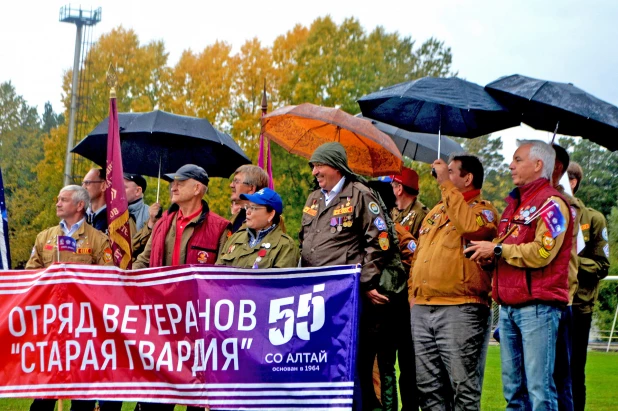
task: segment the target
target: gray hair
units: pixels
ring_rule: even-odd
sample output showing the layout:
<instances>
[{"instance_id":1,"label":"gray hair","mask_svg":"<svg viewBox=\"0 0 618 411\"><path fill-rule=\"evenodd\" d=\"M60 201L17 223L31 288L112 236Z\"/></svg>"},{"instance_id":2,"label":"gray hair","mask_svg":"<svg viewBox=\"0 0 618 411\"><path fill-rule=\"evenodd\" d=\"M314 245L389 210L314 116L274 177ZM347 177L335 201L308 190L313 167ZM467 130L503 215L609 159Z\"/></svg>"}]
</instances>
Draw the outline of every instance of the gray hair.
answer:
<instances>
[{"instance_id":1,"label":"gray hair","mask_svg":"<svg viewBox=\"0 0 618 411\"><path fill-rule=\"evenodd\" d=\"M524 145L531 145L529 154L529 158L533 160L541 160L543 164L543 168L541 173L541 177L551 180L555 162L556 155L555 151L551 145L540 140L518 140L516 142L518 148Z\"/></svg>"},{"instance_id":2,"label":"gray hair","mask_svg":"<svg viewBox=\"0 0 618 411\"><path fill-rule=\"evenodd\" d=\"M255 190L258 191L263 188L268 187L269 183L269 177L266 171L261 168L261 167L253 165L242 165L234 172L234 176L239 173L243 173L245 178L244 183L255 186Z\"/></svg>"},{"instance_id":3,"label":"gray hair","mask_svg":"<svg viewBox=\"0 0 618 411\"><path fill-rule=\"evenodd\" d=\"M60 192L64 191L68 191L73 192L72 197L73 203L77 205L80 201L84 201L84 212L90 205L90 199L88 193L86 189L80 186L76 185L67 185L60 190Z\"/></svg>"}]
</instances>

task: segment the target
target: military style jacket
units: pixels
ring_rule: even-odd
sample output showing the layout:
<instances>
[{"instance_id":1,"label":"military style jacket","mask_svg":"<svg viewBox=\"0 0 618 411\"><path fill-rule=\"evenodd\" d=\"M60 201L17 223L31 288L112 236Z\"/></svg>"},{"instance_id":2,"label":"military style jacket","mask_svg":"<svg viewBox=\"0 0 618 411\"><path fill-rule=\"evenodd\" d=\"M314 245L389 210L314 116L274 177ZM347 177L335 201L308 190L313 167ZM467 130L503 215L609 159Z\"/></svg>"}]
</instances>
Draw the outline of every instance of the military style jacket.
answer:
<instances>
[{"instance_id":1,"label":"military style jacket","mask_svg":"<svg viewBox=\"0 0 618 411\"><path fill-rule=\"evenodd\" d=\"M63 236L65 235L60 225L55 226L47 229L38 234L29 260L26 265L26 269L33 269L48 268L52 263L64 262L94 265L108 265L113 266L112 256L110 244L107 236L85 222L81 226L72 236L77 242L77 247L76 252L66 251L60 251L58 260L58 249L57 251L58 236Z\"/></svg>"},{"instance_id":2,"label":"military style jacket","mask_svg":"<svg viewBox=\"0 0 618 411\"><path fill-rule=\"evenodd\" d=\"M361 264L362 268L360 282L363 291L375 289L380 285L381 272L386 263L385 259L390 257L393 253L387 252L392 246L383 209L379 206L379 201L363 183L346 181L341 191L326 207L323 193L319 189L310 194L303 210L302 225L299 235L301 243L301 266L317 266Z\"/></svg>"},{"instance_id":3,"label":"military style jacket","mask_svg":"<svg viewBox=\"0 0 618 411\"><path fill-rule=\"evenodd\" d=\"M419 242L413 258L412 269L409 285L410 296L415 298L415 304L448 305L475 303L488 305L491 288L491 274L464 256L464 247L471 241L490 241L496 238L499 215L492 203L481 199L480 190L475 190L462 194L449 179L440 185L442 200L431 210L422 223L419 236Z\"/></svg>"},{"instance_id":4,"label":"military style jacket","mask_svg":"<svg viewBox=\"0 0 618 411\"><path fill-rule=\"evenodd\" d=\"M391 211L391 217L394 223L399 223L417 239L422 222L429 211L429 209L416 198L408 207L401 211L395 208Z\"/></svg>"},{"instance_id":5,"label":"military style jacket","mask_svg":"<svg viewBox=\"0 0 618 411\"><path fill-rule=\"evenodd\" d=\"M281 227L277 226L274 230L270 232L257 244L253 247L249 246L250 237L248 232L248 228L244 226L230 237L225 244L216 264L221 265L243 268L285 268L298 266L299 256L298 248L291 237L284 233Z\"/></svg>"},{"instance_id":6,"label":"military style jacket","mask_svg":"<svg viewBox=\"0 0 618 411\"><path fill-rule=\"evenodd\" d=\"M579 260L579 269L578 273L579 287L573 301L573 309L583 314L588 314L593 312L594 304L598 296L598 289L599 281L607 276L609 268L609 248L606 218L599 212L591 208L586 208L581 201L577 199L581 204L582 214L580 222L580 226L585 242L585 247L578 256Z\"/></svg>"}]
</instances>

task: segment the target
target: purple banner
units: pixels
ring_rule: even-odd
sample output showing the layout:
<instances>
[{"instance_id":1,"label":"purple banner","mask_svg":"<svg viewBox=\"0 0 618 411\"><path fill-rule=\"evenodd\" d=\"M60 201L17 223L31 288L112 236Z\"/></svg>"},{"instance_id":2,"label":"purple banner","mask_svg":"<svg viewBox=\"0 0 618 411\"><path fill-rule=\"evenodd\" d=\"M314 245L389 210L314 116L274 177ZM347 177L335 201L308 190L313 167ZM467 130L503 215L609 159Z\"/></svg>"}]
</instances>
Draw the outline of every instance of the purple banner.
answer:
<instances>
[{"instance_id":1,"label":"purple banner","mask_svg":"<svg viewBox=\"0 0 618 411\"><path fill-rule=\"evenodd\" d=\"M208 406L212 409L306 409L351 410L354 381L358 304L358 279L360 268L353 266L314 268L247 270L218 267L188 266L126 271L113 267L55 264L43 271L3 271L0 278L0 351L4 361L0 373L0 397L73 398L112 399L130 401L142 400L191 405Z\"/></svg>"}]
</instances>

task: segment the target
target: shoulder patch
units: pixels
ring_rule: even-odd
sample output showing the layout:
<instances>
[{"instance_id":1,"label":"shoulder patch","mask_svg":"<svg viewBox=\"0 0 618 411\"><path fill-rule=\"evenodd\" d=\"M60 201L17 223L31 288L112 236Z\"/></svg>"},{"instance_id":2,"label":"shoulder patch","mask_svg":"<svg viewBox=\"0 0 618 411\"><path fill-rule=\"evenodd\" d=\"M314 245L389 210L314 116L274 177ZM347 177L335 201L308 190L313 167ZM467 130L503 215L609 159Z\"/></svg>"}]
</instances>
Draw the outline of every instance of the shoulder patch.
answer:
<instances>
[{"instance_id":1,"label":"shoulder patch","mask_svg":"<svg viewBox=\"0 0 618 411\"><path fill-rule=\"evenodd\" d=\"M107 263L111 261L112 261L112 251L109 247L104 250L103 257L104 261Z\"/></svg>"},{"instance_id":2,"label":"shoulder patch","mask_svg":"<svg viewBox=\"0 0 618 411\"><path fill-rule=\"evenodd\" d=\"M385 221L380 217L376 217L373 223L377 229L381 231L385 231L387 228Z\"/></svg>"},{"instance_id":3,"label":"shoulder patch","mask_svg":"<svg viewBox=\"0 0 618 411\"><path fill-rule=\"evenodd\" d=\"M414 253L417 247L416 241L412 240L408 243L407 248L413 253Z\"/></svg>"},{"instance_id":4,"label":"shoulder patch","mask_svg":"<svg viewBox=\"0 0 618 411\"><path fill-rule=\"evenodd\" d=\"M384 231L379 234L378 239L380 247L384 252L390 248L390 243L387 232Z\"/></svg>"},{"instance_id":5,"label":"shoulder patch","mask_svg":"<svg viewBox=\"0 0 618 411\"><path fill-rule=\"evenodd\" d=\"M372 201L368 204L369 211L376 215L378 215L380 211L380 207L379 206L376 202Z\"/></svg>"},{"instance_id":6,"label":"shoulder patch","mask_svg":"<svg viewBox=\"0 0 618 411\"><path fill-rule=\"evenodd\" d=\"M552 236L550 232L549 231L544 233L542 240L543 245L544 249L550 251L554 248L555 244L555 240Z\"/></svg>"},{"instance_id":7,"label":"shoulder patch","mask_svg":"<svg viewBox=\"0 0 618 411\"><path fill-rule=\"evenodd\" d=\"M487 209L483 209L481 213L485 218L486 221L490 223L494 221L495 217L493 212L492 211Z\"/></svg>"},{"instance_id":8,"label":"shoulder patch","mask_svg":"<svg viewBox=\"0 0 618 411\"><path fill-rule=\"evenodd\" d=\"M609 248L609 244L606 244L603 248L604 253L607 258L609 259L610 252Z\"/></svg>"},{"instance_id":9,"label":"shoulder patch","mask_svg":"<svg viewBox=\"0 0 618 411\"><path fill-rule=\"evenodd\" d=\"M606 227L604 227L602 231L601 235L603 239L603 240L608 241L608 232Z\"/></svg>"}]
</instances>

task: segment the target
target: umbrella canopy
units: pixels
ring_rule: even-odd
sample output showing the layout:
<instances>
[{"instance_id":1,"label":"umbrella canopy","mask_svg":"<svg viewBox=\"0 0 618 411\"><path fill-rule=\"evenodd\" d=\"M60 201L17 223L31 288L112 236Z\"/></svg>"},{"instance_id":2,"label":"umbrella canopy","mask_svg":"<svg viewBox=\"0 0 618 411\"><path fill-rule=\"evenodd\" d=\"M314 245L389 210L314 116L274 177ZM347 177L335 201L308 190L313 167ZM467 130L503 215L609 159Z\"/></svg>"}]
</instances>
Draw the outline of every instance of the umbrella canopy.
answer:
<instances>
[{"instance_id":1,"label":"umbrella canopy","mask_svg":"<svg viewBox=\"0 0 618 411\"><path fill-rule=\"evenodd\" d=\"M251 162L231 136L217 130L205 119L178 115L158 110L144 113L119 113L121 149L124 172L134 173L156 177L159 173L159 165L161 165L161 174L174 172L184 164L195 164L204 168L210 176L221 177L228 177L241 165ZM108 118L106 118L71 151L78 154L105 168Z\"/></svg>"},{"instance_id":2,"label":"umbrella canopy","mask_svg":"<svg viewBox=\"0 0 618 411\"><path fill-rule=\"evenodd\" d=\"M547 131L556 131L562 134L584 137L613 151L618 150L618 107L601 100L569 83L562 83L536 79L515 74L498 79L490 83L485 87L488 92L519 116L520 121L534 128Z\"/></svg>"},{"instance_id":3,"label":"umbrella canopy","mask_svg":"<svg viewBox=\"0 0 618 411\"><path fill-rule=\"evenodd\" d=\"M402 154L413 160L431 164L438 158L438 135L432 134L410 132L394 126L365 117L359 114L357 117L363 118L369 121L378 129L391 137ZM450 154L465 151L460 144L449 138L442 136L441 140L440 157L447 162Z\"/></svg>"},{"instance_id":4,"label":"umbrella canopy","mask_svg":"<svg viewBox=\"0 0 618 411\"><path fill-rule=\"evenodd\" d=\"M289 106L278 109L262 117L262 128L264 135L276 142L288 151L306 158L310 158L315 149L324 143L336 141L341 143L346 149L349 167L355 172L363 175L376 176L400 173L402 166L402 156L391 138L374 127L369 121L357 118L339 109L317 106L309 103L305 103L297 106Z\"/></svg>"},{"instance_id":5,"label":"umbrella canopy","mask_svg":"<svg viewBox=\"0 0 618 411\"><path fill-rule=\"evenodd\" d=\"M392 86L367 95L358 100L363 116L401 128L407 131L472 138L517 125L518 121L508 110L485 91L483 87L459 78L443 78L425 77L420 79Z\"/></svg>"}]
</instances>

